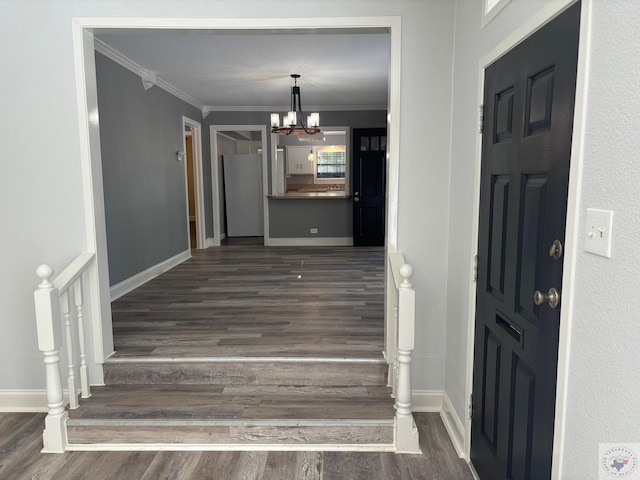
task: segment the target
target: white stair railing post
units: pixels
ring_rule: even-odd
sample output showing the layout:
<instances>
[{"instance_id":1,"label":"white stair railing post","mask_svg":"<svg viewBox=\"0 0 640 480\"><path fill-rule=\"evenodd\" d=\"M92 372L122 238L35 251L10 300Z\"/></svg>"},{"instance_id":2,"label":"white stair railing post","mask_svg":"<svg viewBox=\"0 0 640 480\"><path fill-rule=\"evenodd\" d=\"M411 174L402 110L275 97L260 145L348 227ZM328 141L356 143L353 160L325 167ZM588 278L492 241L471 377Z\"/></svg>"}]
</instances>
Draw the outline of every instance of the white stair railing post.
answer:
<instances>
[{"instance_id":1,"label":"white stair railing post","mask_svg":"<svg viewBox=\"0 0 640 480\"><path fill-rule=\"evenodd\" d=\"M414 347L415 315L415 292L410 281L413 274L413 269L409 264L404 264L399 269L399 273L403 280L398 287L398 334L397 363L398 376L395 407L396 411L396 451L406 453L420 453L418 433L411 411L411 398L412 394L411 381L411 357Z\"/></svg>"},{"instance_id":2,"label":"white stair railing post","mask_svg":"<svg viewBox=\"0 0 640 480\"><path fill-rule=\"evenodd\" d=\"M84 316L83 309L84 301L83 302L82 277L81 275L74 284L74 296L78 325L78 332L80 355L80 375L82 398L88 398L91 396L88 376L88 368L86 358L86 341L84 325Z\"/></svg>"},{"instance_id":3,"label":"white stair railing post","mask_svg":"<svg viewBox=\"0 0 640 480\"><path fill-rule=\"evenodd\" d=\"M46 373L46 387L48 410L48 414L45 420L45 429L43 433L43 452L63 452L67 444L66 422L68 415L64 408L64 401L61 377L59 367L59 345L61 345L61 334L59 291L53 285L50 280L54 270L49 265L40 265L36 271L38 277L42 280L34 294L39 349L43 354Z\"/></svg>"},{"instance_id":4,"label":"white stair railing post","mask_svg":"<svg viewBox=\"0 0 640 480\"><path fill-rule=\"evenodd\" d=\"M69 396L69 409L77 409L79 406L76 392L77 392L74 362L73 335L71 321L71 311L69 297L69 291L63 293L60 297L62 315L64 320L66 339L68 366L67 380Z\"/></svg>"}]
</instances>

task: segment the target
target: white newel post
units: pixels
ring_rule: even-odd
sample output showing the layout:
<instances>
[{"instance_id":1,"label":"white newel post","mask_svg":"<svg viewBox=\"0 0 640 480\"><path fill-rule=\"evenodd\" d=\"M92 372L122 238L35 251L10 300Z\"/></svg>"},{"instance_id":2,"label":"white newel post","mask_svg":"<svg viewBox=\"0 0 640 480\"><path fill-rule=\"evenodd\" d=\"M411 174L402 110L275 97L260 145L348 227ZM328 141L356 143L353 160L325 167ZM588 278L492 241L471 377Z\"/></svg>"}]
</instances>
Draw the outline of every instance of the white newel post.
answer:
<instances>
[{"instance_id":1,"label":"white newel post","mask_svg":"<svg viewBox=\"0 0 640 480\"><path fill-rule=\"evenodd\" d=\"M411 411L411 398L412 394L411 383L411 357L414 347L415 293L410 280L413 274L413 269L409 264L404 264L399 268L399 273L403 280L398 287L398 338L397 361L398 377L395 406L396 410L396 452L401 453L420 453L418 433Z\"/></svg>"},{"instance_id":2,"label":"white newel post","mask_svg":"<svg viewBox=\"0 0 640 480\"><path fill-rule=\"evenodd\" d=\"M59 293L50 280L54 270L49 265L40 265L35 272L42 280L34 294L39 350L43 353L46 372L46 386L48 410L48 414L45 420L45 429L43 433L43 452L59 453L64 451L67 443L66 422L68 415L64 408L64 401L62 383L59 368L59 347L61 343L61 333Z\"/></svg>"}]
</instances>

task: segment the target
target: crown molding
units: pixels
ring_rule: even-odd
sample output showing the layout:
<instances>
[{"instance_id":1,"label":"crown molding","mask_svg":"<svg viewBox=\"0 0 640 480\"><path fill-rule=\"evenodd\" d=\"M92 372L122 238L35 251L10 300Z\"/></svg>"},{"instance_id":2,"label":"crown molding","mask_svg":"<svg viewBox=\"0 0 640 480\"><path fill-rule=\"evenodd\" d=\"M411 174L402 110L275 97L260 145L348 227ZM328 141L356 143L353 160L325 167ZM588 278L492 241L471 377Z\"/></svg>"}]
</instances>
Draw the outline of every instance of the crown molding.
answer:
<instances>
[{"instance_id":1,"label":"crown molding","mask_svg":"<svg viewBox=\"0 0 640 480\"><path fill-rule=\"evenodd\" d=\"M162 79L156 76L155 72L151 72L122 54L105 43L98 38L94 38L94 49L134 73L140 76L143 82L151 77L154 77L153 84L200 110L201 111L205 110L205 105ZM145 90L151 87L145 84Z\"/></svg>"},{"instance_id":2,"label":"crown molding","mask_svg":"<svg viewBox=\"0 0 640 480\"><path fill-rule=\"evenodd\" d=\"M289 110L290 106L279 105L267 106L218 106L208 105L204 108L209 112L279 112L283 113ZM316 112L327 111L388 111L388 105L327 105L319 106L317 105L313 106L305 106L303 111L307 112L318 111Z\"/></svg>"}]
</instances>

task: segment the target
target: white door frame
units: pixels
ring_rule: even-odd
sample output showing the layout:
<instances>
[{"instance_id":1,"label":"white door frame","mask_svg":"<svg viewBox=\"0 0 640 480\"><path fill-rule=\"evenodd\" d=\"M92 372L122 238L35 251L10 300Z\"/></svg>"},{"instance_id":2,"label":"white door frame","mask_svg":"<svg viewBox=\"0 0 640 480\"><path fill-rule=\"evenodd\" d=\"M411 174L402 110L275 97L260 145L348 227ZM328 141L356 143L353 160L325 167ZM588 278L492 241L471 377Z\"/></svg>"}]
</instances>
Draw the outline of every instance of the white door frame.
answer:
<instances>
[{"instance_id":1,"label":"white door frame","mask_svg":"<svg viewBox=\"0 0 640 480\"><path fill-rule=\"evenodd\" d=\"M202 136L200 123L183 115L182 119L183 141L183 151L186 152L186 139L184 133L187 127L191 127L193 138L192 144L193 150L193 164L195 208L196 224L196 247L190 245L190 241L189 200L187 166L186 157L185 160L185 183L187 199L187 229L190 248L194 248L203 249L207 247L206 242L204 200L204 188L202 168Z\"/></svg>"},{"instance_id":2,"label":"white door frame","mask_svg":"<svg viewBox=\"0 0 640 480\"><path fill-rule=\"evenodd\" d=\"M563 304L560 317L560 335L559 340L556 403L552 468L552 479L562 479L562 458L566 433L565 422L568 386L569 358L574 288L576 277L575 268L580 236L578 231L580 187L584 137L585 133L587 76L590 38L591 8L593 0L582 0L576 93L571 153L566 225L562 288ZM525 23L486 55L480 58L477 97L479 106L483 103L485 69L514 47L576 2L578 0L559 0L548 5ZM476 283L471 282L468 301L467 360L466 399L472 394L475 315ZM473 225L471 238L473 255L477 255L477 243L479 228L480 173L481 169L482 136L477 134ZM469 461L471 442L471 419L467 417L464 422L464 439L463 454ZM469 279L474 277L474 261L470 265Z\"/></svg>"},{"instance_id":3,"label":"white door frame","mask_svg":"<svg viewBox=\"0 0 640 480\"><path fill-rule=\"evenodd\" d=\"M264 245L269 246L269 232L268 185L268 173L267 164L268 152L266 146L267 134L266 129L266 125L210 125L211 160L212 184L213 231L213 246L220 246L221 242L221 224L220 207L223 203L219 186L220 177L218 156L218 135L225 131L259 131L261 138L261 154L262 184L263 194L262 198L264 226Z\"/></svg>"},{"instance_id":4,"label":"white door frame","mask_svg":"<svg viewBox=\"0 0 640 480\"><path fill-rule=\"evenodd\" d=\"M401 16L362 17L258 18L162 18L140 17L73 17L72 22L72 33L79 132L80 159L82 174L87 245L96 252L95 274L90 286L92 297L98 299L92 306L92 312L96 362L101 363L113 350L113 336L110 306L105 222L102 181L94 43L94 29L205 29L236 30L263 29L267 30L314 29L374 29L384 28L390 31L389 87L387 182L387 219L386 250L397 250L400 131L401 39ZM390 289L386 288L385 332L392 320ZM269 230L266 222L265 233ZM385 340L385 352L388 344Z\"/></svg>"}]
</instances>

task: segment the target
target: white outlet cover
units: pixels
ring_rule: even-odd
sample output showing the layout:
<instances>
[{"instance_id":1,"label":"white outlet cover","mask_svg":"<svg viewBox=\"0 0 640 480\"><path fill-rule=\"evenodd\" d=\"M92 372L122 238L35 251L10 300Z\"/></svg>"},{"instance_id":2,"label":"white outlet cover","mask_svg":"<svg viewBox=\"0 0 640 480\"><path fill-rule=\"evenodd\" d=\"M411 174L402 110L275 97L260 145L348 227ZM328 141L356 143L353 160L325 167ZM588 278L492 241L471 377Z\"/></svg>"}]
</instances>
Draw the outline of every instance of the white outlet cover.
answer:
<instances>
[{"instance_id":1,"label":"white outlet cover","mask_svg":"<svg viewBox=\"0 0 640 480\"><path fill-rule=\"evenodd\" d=\"M613 226L613 211L588 208L586 212L584 244L585 251L611 259L612 230Z\"/></svg>"}]
</instances>

